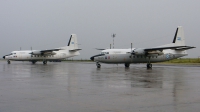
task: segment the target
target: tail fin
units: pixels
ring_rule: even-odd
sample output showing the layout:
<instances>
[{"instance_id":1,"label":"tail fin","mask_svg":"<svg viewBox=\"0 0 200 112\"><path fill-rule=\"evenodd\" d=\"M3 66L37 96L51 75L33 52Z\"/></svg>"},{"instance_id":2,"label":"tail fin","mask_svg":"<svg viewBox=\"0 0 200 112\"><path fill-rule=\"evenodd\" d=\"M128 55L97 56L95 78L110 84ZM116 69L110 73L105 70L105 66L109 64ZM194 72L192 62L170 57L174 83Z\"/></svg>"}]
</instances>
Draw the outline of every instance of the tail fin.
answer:
<instances>
[{"instance_id":1,"label":"tail fin","mask_svg":"<svg viewBox=\"0 0 200 112\"><path fill-rule=\"evenodd\" d=\"M78 48L78 43L77 39L76 34L71 34L71 36L68 43L68 50L71 52L75 52L81 50L83 50Z\"/></svg>"},{"instance_id":2,"label":"tail fin","mask_svg":"<svg viewBox=\"0 0 200 112\"><path fill-rule=\"evenodd\" d=\"M78 49L78 44L76 34L71 34L71 36L69 40L68 45L70 49Z\"/></svg>"},{"instance_id":3,"label":"tail fin","mask_svg":"<svg viewBox=\"0 0 200 112\"><path fill-rule=\"evenodd\" d=\"M175 34L174 39L172 43L174 43L178 46L184 46L185 44L185 40L183 28L182 26L178 26L178 27Z\"/></svg>"}]
</instances>

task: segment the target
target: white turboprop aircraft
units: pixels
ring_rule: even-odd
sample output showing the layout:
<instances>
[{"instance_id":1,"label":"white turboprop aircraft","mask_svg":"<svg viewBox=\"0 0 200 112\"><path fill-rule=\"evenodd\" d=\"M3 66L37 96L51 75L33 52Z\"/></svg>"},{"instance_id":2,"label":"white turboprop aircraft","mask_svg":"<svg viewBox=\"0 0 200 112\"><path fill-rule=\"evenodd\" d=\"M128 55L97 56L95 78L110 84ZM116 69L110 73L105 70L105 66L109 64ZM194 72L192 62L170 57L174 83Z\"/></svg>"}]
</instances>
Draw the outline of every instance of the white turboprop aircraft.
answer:
<instances>
[{"instance_id":1,"label":"white turboprop aircraft","mask_svg":"<svg viewBox=\"0 0 200 112\"><path fill-rule=\"evenodd\" d=\"M147 68L152 68L152 66L151 62L161 62L170 60L174 59L188 55L186 50L191 49L196 47L186 46L185 43L184 32L182 26L178 26L172 43L156 47L148 48L132 48L132 47L129 49L101 49L101 54L96 55L91 57L90 59L96 62L97 69L101 67L100 63L117 64L124 63L125 65L125 67L129 67L131 63L147 63Z\"/></svg>"},{"instance_id":2,"label":"white turboprop aircraft","mask_svg":"<svg viewBox=\"0 0 200 112\"><path fill-rule=\"evenodd\" d=\"M26 50L16 51L12 51L11 54L9 54L2 57L7 60L8 64L10 64L10 61L29 61L33 63L34 64L38 61L43 61L43 64L47 64L47 61L60 60L71 57L75 56L80 55L79 50L81 50L82 49L78 49L78 44L76 34L71 34L71 36L68 43L68 46L61 47L59 48L43 50Z\"/></svg>"}]
</instances>

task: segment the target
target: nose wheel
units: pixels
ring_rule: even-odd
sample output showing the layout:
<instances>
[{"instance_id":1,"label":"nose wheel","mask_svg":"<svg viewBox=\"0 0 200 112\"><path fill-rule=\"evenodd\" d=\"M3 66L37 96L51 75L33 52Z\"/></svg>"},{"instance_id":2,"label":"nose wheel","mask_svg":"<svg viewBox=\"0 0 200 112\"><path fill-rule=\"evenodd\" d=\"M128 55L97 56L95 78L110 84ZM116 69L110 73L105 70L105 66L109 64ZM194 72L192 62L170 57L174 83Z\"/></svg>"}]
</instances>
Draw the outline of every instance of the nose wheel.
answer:
<instances>
[{"instance_id":1,"label":"nose wheel","mask_svg":"<svg viewBox=\"0 0 200 112\"><path fill-rule=\"evenodd\" d=\"M7 60L7 63L10 64L10 60Z\"/></svg>"},{"instance_id":2,"label":"nose wheel","mask_svg":"<svg viewBox=\"0 0 200 112\"><path fill-rule=\"evenodd\" d=\"M101 68L101 64L98 62L96 62L96 64L97 68Z\"/></svg>"}]
</instances>

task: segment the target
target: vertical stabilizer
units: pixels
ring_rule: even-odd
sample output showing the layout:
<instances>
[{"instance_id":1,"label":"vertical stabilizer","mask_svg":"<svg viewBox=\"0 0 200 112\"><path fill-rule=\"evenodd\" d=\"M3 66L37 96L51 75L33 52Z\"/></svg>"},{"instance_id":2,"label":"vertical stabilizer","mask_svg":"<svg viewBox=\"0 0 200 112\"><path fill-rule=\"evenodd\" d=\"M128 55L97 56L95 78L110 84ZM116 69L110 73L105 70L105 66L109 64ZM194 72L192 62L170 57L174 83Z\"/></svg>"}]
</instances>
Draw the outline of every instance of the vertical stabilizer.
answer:
<instances>
[{"instance_id":1,"label":"vertical stabilizer","mask_svg":"<svg viewBox=\"0 0 200 112\"><path fill-rule=\"evenodd\" d=\"M68 43L68 47L71 49L78 49L78 44L76 34L71 34L71 36Z\"/></svg>"},{"instance_id":2,"label":"vertical stabilizer","mask_svg":"<svg viewBox=\"0 0 200 112\"><path fill-rule=\"evenodd\" d=\"M172 43L174 43L178 46L184 46L185 44L185 40L183 28L182 26L178 26L178 28L177 29Z\"/></svg>"}]
</instances>

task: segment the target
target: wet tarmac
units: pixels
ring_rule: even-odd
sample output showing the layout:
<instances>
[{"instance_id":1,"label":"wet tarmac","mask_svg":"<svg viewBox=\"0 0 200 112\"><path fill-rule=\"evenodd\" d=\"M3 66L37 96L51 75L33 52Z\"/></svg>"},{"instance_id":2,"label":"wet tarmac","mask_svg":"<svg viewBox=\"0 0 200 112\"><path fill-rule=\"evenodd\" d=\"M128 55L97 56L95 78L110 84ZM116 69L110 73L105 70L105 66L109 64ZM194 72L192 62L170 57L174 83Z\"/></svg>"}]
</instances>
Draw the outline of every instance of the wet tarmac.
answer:
<instances>
[{"instance_id":1,"label":"wet tarmac","mask_svg":"<svg viewBox=\"0 0 200 112\"><path fill-rule=\"evenodd\" d=\"M0 112L140 112L199 112L200 108L200 71L199 67L191 66L190 67L184 66L172 66L154 65L152 70L147 70L145 64L132 64L129 69L125 69L123 65L112 65L102 64L102 68L97 69L95 63L89 63L85 62L77 63L68 62L54 63L49 62L46 66L41 63L37 63L34 65L28 62L13 62L9 65L4 61L0 61Z\"/></svg>"}]
</instances>

